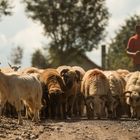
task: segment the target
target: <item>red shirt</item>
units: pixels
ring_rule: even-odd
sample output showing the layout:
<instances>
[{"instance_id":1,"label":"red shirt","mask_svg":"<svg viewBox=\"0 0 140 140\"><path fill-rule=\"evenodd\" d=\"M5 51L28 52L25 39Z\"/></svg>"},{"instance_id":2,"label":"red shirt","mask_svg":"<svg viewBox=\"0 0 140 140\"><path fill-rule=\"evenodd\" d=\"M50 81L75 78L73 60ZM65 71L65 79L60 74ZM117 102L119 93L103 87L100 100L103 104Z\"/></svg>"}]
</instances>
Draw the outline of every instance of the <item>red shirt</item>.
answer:
<instances>
[{"instance_id":1,"label":"red shirt","mask_svg":"<svg viewBox=\"0 0 140 140\"><path fill-rule=\"evenodd\" d=\"M137 35L132 36L129 40L128 42L127 49L128 51L133 52L140 51L140 36L136 34ZM133 60L134 64L140 64L140 58L136 57L133 57Z\"/></svg>"}]
</instances>

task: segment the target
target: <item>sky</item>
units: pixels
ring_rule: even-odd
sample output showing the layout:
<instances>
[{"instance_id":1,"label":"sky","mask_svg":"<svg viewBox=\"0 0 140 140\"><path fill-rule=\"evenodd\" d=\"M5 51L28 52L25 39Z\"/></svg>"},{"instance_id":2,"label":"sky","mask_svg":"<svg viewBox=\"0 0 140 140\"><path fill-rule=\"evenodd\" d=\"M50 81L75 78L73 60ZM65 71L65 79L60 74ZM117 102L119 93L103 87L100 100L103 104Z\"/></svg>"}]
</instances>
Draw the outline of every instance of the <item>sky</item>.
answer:
<instances>
[{"instance_id":1,"label":"sky","mask_svg":"<svg viewBox=\"0 0 140 140\"><path fill-rule=\"evenodd\" d=\"M47 44L48 40L43 34L43 29L41 25L37 22L32 21L29 17L28 19L27 16L24 10L24 5L19 1L21 0L12 0L14 6L15 6L13 10L13 15L11 16L6 16L8 17L3 16L1 21L0 22L0 58L1 66L3 67L8 66L8 62L10 62L10 59L11 49L16 47L19 46L23 47L24 52L23 53L22 67L27 67L31 65L31 55L34 51L35 49L42 48L43 44ZM112 15L110 16L108 25L106 29L107 33L106 39L102 42L104 46L104 44L108 44L111 39L115 36L115 32L120 28L120 26L124 24L125 20L126 19L135 14L136 14L140 13L140 0L106 0L106 6L108 7L109 13ZM101 51L100 49L96 50L95 49L91 52L87 53L87 56L94 62L99 65L101 65Z\"/></svg>"}]
</instances>

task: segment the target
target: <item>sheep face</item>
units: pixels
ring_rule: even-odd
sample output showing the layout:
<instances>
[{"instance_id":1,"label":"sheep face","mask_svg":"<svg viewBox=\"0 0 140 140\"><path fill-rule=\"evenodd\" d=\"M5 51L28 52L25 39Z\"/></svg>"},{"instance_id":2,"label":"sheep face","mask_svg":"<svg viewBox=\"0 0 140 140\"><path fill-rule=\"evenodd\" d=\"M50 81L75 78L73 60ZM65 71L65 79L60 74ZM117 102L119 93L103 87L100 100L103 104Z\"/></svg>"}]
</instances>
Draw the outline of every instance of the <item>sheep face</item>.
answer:
<instances>
[{"instance_id":1,"label":"sheep face","mask_svg":"<svg viewBox=\"0 0 140 140\"><path fill-rule=\"evenodd\" d=\"M79 75L78 71L74 71L67 69L65 69L61 71L61 76L63 77L65 84L67 88L72 88L75 81L79 81L77 80L81 78L78 77L80 77L80 73Z\"/></svg>"},{"instance_id":2,"label":"sheep face","mask_svg":"<svg viewBox=\"0 0 140 140\"><path fill-rule=\"evenodd\" d=\"M50 79L48 83L48 90L49 94L52 94L57 95L55 94L60 94L64 93L62 90L62 89L59 82L58 83L57 77L54 77Z\"/></svg>"},{"instance_id":3,"label":"sheep face","mask_svg":"<svg viewBox=\"0 0 140 140\"><path fill-rule=\"evenodd\" d=\"M65 83L67 87L71 88L73 85L74 77L75 77L74 73L70 72L66 72L68 73L65 73L64 78Z\"/></svg>"},{"instance_id":4,"label":"sheep face","mask_svg":"<svg viewBox=\"0 0 140 140\"><path fill-rule=\"evenodd\" d=\"M97 96L92 97L94 96L89 96L89 98L88 96L86 100L87 114L88 119L89 118L93 118L94 116L98 118L99 120L104 113L105 103L105 101L103 99Z\"/></svg>"},{"instance_id":5,"label":"sheep face","mask_svg":"<svg viewBox=\"0 0 140 140\"><path fill-rule=\"evenodd\" d=\"M86 99L86 110L88 119L93 119L94 115L94 97L90 96L89 95Z\"/></svg>"},{"instance_id":6,"label":"sheep face","mask_svg":"<svg viewBox=\"0 0 140 140\"><path fill-rule=\"evenodd\" d=\"M96 117L100 119L104 113L105 106L105 102L102 98L98 97L95 97L94 100L94 109L95 107L94 112L95 116L98 116Z\"/></svg>"},{"instance_id":7,"label":"sheep face","mask_svg":"<svg viewBox=\"0 0 140 140\"><path fill-rule=\"evenodd\" d=\"M127 105L128 104L134 107L140 106L140 93L136 91L131 91L133 92L127 92L125 95Z\"/></svg>"},{"instance_id":8,"label":"sheep face","mask_svg":"<svg viewBox=\"0 0 140 140\"><path fill-rule=\"evenodd\" d=\"M130 103L133 105L131 106L137 107L135 106L140 106L140 94L139 93L134 91L135 92L132 92L130 100Z\"/></svg>"}]
</instances>

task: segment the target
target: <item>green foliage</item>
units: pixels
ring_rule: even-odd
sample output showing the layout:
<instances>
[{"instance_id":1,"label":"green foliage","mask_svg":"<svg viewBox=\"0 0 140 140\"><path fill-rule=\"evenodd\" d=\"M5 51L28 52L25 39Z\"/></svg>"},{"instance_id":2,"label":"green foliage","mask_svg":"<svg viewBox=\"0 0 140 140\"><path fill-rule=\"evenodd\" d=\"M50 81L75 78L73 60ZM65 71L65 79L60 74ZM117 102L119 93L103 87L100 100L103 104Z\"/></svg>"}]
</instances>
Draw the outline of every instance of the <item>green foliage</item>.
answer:
<instances>
[{"instance_id":1,"label":"green foliage","mask_svg":"<svg viewBox=\"0 0 140 140\"><path fill-rule=\"evenodd\" d=\"M45 68L49 67L48 61L42 53L40 49L38 49L33 53L32 58L32 63L31 61L32 65L32 66L40 68Z\"/></svg>"},{"instance_id":2,"label":"green foliage","mask_svg":"<svg viewBox=\"0 0 140 140\"><path fill-rule=\"evenodd\" d=\"M12 48L11 53L11 58L10 59L13 64L17 65L21 64L21 63L23 56L23 48L19 46L15 48Z\"/></svg>"},{"instance_id":3,"label":"green foliage","mask_svg":"<svg viewBox=\"0 0 140 140\"><path fill-rule=\"evenodd\" d=\"M0 19L2 15L11 15L11 8L12 10L11 3L8 1L10 0L0 0Z\"/></svg>"},{"instance_id":4,"label":"green foliage","mask_svg":"<svg viewBox=\"0 0 140 140\"><path fill-rule=\"evenodd\" d=\"M49 53L48 57L49 59L49 63L54 67L61 65L66 65L71 62L74 61L79 61L80 64L79 58L78 60L79 54L83 53L80 51L76 50L76 48L70 48L66 51L64 52L56 48L58 47L54 46L50 48L49 49Z\"/></svg>"},{"instance_id":5,"label":"green foliage","mask_svg":"<svg viewBox=\"0 0 140 140\"><path fill-rule=\"evenodd\" d=\"M116 34L115 38L112 41L109 46L109 49L107 57L108 59L108 69L113 69L113 70L121 68L122 69L126 69L131 70L133 69L133 65L131 60L126 53L126 49L128 41L131 36L135 34L135 26L140 20L140 16L136 15L133 16L128 19L126 19L125 24L120 27L120 28Z\"/></svg>"},{"instance_id":6,"label":"green foliage","mask_svg":"<svg viewBox=\"0 0 140 140\"><path fill-rule=\"evenodd\" d=\"M99 43L105 36L104 31L108 21L109 16L108 9L107 9L105 4L105 0L64 0L66 1L60 0L26 0L22 1L26 4L26 13L27 11L29 17L36 21L40 21L44 28L45 34L50 37L52 41L50 44L50 53L53 49L53 53L51 53L51 58L54 63L55 59L52 57L54 56L59 58L55 61L58 61L57 63L62 64L64 60L64 58L69 57L70 52L72 52L71 50L77 51L83 53L89 51L90 51L94 48L97 48Z\"/></svg>"}]
</instances>

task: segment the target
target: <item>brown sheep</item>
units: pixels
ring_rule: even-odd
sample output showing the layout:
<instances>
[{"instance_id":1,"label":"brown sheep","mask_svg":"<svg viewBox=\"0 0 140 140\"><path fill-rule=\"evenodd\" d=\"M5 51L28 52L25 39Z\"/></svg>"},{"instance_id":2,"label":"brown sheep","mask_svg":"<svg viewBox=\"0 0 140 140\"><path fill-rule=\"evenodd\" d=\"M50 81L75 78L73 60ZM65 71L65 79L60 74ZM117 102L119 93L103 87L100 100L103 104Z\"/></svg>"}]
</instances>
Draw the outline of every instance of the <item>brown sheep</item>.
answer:
<instances>
[{"instance_id":1,"label":"brown sheep","mask_svg":"<svg viewBox=\"0 0 140 140\"><path fill-rule=\"evenodd\" d=\"M72 67L68 66L59 66L57 69L57 70L60 74L63 79L66 86L66 90L67 102L67 114L70 118L73 114L73 108L76 97L78 92L77 93L78 89L78 84L80 80L80 72L78 70L74 70Z\"/></svg>"},{"instance_id":2,"label":"brown sheep","mask_svg":"<svg viewBox=\"0 0 140 140\"><path fill-rule=\"evenodd\" d=\"M109 89L109 83L107 77L102 73L104 72L98 69L91 69L93 70L88 70L85 74L82 81L82 85L81 88L82 92L84 92L86 100L87 117L90 119L91 119L95 116L98 116L96 117L101 118L105 112L105 107L109 100L110 100Z\"/></svg>"},{"instance_id":3,"label":"brown sheep","mask_svg":"<svg viewBox=\"0 0 140 140\"><path fill-rule=\"evenodd\" d=\"M66 107L65 90L65 86L63 81L60 75L57 71L58 70L51 68L47 68L49 69L45 69L40 75L40 80L42 84L43 90L43 100L45 101L43 101L48 107L47 106L46 111L49 111L45 113L47 117L47 113L49 113L50 117L53 118L57 117L62 118L66 118L66 109L65 111Z\"/></svg>"},{"instance_id":4,"label":"brown sheep","mask_svg":"<svg viewBox=\"0 0 140 140\"><path fill-rule=\"evenodd\" d=\"M71 67L75 70L76 70L80 72L80 81L78 83L77 92L75 101L74 106L75 106L73 111L75 115L82 116L83 114L85 104L85 100L84 95L81 91L81 87L82 79L85 73L85 71L82 67L78 66L75 66Z\"/></svg>"}]
</instances>

